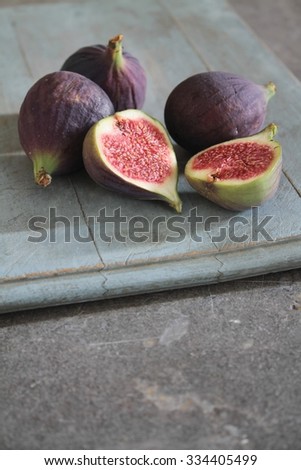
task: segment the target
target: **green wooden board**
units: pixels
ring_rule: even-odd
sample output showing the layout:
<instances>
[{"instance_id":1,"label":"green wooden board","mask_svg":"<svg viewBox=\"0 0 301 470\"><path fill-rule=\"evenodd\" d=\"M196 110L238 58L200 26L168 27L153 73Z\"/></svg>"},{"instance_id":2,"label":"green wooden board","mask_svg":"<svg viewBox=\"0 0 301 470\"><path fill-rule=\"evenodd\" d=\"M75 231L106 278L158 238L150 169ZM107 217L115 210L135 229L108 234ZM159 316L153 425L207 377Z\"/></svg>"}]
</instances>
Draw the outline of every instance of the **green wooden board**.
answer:
<instances>
[{"instance_id":1,"label":"green wooden board","mask_svg":"<svg viewBox=\"0 0 301 470\"><path fill-rule=\"evenodd\" d=\"M300 146L301 84L243 23L225 1L217 0L160 2L115 0L111 2L89 1L82 3L69 3L19 6L0 9L0 40L7 45L1 50L0 125L0 311L4 312L162 290L218 282L301 266L301 165ZM133 200L104 190L94 184L84 171L56 179L48 189L42 190L33 184L31 163L23 154L17 136L17 113L28 88L44 74L59 69L66 57L83 45L106 43L109 38L120 33L124 34L125 47L139 58L147 71L148 89L144 110L163 122L164 102L174 86L189 75L206 70L226 70L241 74L259 83L276 81L277 93L270 103L266 123L274 121L279 125L279 138L284 148L284 169L279 190L275 198L262 206L238 214L224 210L203 199L190 188L181 173L178 187L184 204L180 219L165 203ZM182 169L186 153L176 147ZM109 220L115 213L115 225ZM37 241L44 234L45 241ZM118 225L117 216L123 217Z\"/></svg>"}]
</instances>

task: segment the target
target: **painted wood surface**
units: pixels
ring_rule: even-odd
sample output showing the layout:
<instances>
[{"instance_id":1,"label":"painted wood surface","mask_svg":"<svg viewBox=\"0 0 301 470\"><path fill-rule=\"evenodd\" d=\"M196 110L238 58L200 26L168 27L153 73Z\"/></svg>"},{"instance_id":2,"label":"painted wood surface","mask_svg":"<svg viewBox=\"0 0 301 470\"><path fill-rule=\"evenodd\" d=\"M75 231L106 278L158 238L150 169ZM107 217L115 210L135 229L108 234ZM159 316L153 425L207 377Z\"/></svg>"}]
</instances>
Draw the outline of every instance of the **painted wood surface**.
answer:
<instances>
[{"instance_id":1,"label":"painted wood surface","mask_svg":"<svg viewBox=\"0 0 301 470\"><path fill-rule=\"evenodd\" d=\"M111 2L97 1L23 6L0 9L0 40L7 45L1 52L0 91L0 211L0 312L162 290L218 282L301 266L301 169L300 144L301 86L298 80L265 48L223 0L181 1L145 1L115 0ZM181 173L178 187L184 204L181 219L162 202L137 201L104 190L95 185L84 171L56 179L48 189L42 190L33 184L31 163L24 155L19 144L16 125L19 107L29 87L44 74L59 69L66 57L83 45L103 43L118 33L124 34L125 47L140 59L147 72L148 88L144 110L162 121L165 101L173 87L191 74L208 70L226 70L244 75L259 83L276 81L277 93L270 103L267 122L274 121L279 125L279 137L284 149L284 169L279 190L275 198L261 207L238 214L224 210L203 199L188 186ZM96 222L99 215L113 216L114 212L127 220L118 226ZM33 218L38 216L44 232L32 231ZM176 146L181 169L188 155ZM191 223L194 215L200 217L197 225ZM47 236L43 242L36 242L42 233ZM134 231L143 224L144 234ZM257 232L262 224L267 232Z\"/></svg>"}]
</instances>

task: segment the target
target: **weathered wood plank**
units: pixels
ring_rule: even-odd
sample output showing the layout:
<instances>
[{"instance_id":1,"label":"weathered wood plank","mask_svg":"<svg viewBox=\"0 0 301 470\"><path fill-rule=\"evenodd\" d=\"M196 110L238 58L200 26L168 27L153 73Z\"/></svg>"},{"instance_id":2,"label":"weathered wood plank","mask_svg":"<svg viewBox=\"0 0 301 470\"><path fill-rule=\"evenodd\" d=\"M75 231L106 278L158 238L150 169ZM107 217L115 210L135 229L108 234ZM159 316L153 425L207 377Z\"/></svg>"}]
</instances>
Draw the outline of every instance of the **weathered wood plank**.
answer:
<instances>
[{"instance_id":1,"label":"weathered wood plank","mask_svg":"<svg viewBox=\"0 0 301 470\"><path fill-rule=\"evenodd\" d=\"M301 221L299 215L301 211L301 201L286 178L282 178L277 197L267 203L258 209L249 210L239 214L225 210L199 197L181 177L179 188L183 202L183 211L181 215L177 215L162 202L148 201L137 201L125 198L115 193L109 193L93 184L84 174L78 174L73 177L84 211L91 221L91 229L95 234L95 242L107 269L153 262L186 257L198 253L200 257L209 253L214 257L216 253L225 250L239 250L243 244L245 249L256 244L264 243L268 244L273 240L289 239L301 234ZM133 227L130 221L138 217L144 230L142 235L133 233ZM95 222L99 213L103 222L107 216L107 222L105 226ZM264 229L263 234L254 232L263 225ZM113 217L116 210L115 225L108 219ZM196 226L195 221L195 214L199 218ZM138 238L142 236L144 240L139 243ZM118 222L122 217L125 222ZM156 223L161 220L160 224Z\"/></svg>"},{"instance_id":2,"label":"weathered wood plank","mask_svg":"<svg viewBox=\"0 0 301 470\"><path fill-rule=\"evenodd\" d=\"M1 141L0 155L14 154L22 152L22 148L18 136L18 131L17 126L18 114L10 114L6 115L0 115L0 143Z\"/></svg>"},{"instance_id":3,"label":"weathered wood plank","mask_svg":"<svg viewBox=\"0 0 301 470\"><path fill-rule=\"evenodd\" d=\"M31 86L32 80L32 76L27 63L24 57L22 48L14 26L14 17L13 10L4 8L0 10L0 42L2 45L0 59L1 72L0 89L0 109L1 114L9 114L18 112L20 104L27 89Z\"/></svg>"},{"instance_id":4,"label":"weathered wood plank","mask_svg":"<svg viewBox=\"0 0 301 470\"><path fill-rule=\"evenodd\" d=\"M11 46L0 59L7 61L12 55L17 60L1 73L0 104L0 138L2 146L0 153L0 278L0 311L5 311L74 302L216 282L284 269L290 269L301 265L301 199L289 180L295 181L300 167L295 162L300 140L293 120L284 121L291 115L295 118L300 106L294 97L301 96L301 85L275 57L270 56L224 1L212 0L180 2L142 1L134 5L131 0L117 0L109 2L91 0L83 3L32 5L0 10L1 37L12 37ZM275 198L256 210L245 211L241 214L226 211L199 197L180 175L179 188L183 202L183 212L180 219L165 203L153 201L137 201L96 187L83 170L67 178L57 178L45 192L33 185L31 164L20 151L16 125L17 113L22 100L30 85L44 74L59 68L67 56L81 46L105 41L116 33L124 33L126 47L140 59L147 71L149 87L144 110L162 120L165 100L173 87L189 75L212 68L225 69L246 75L258 82L265 82L277 76L278 93L270 104L268 120L272 120L276 112L279 117L280 136L285 148L285 168L289 179L283 176L279 190ZM44 217L47 240L42 243L28 242L28 236L38 234L29 229L28 222L34 216ZM66 224L58 223L50 227L49 208L70 221L70 242L66 242ZM116 208L125 221L120 225L96 220L102 208L110 218ZM131 221L135 217L143 218L145 231L137 234ZM186 153L176 147L182 169ZM264 220L266 233L254 229ZM201 218L196 226L192 220L193 214ZM56 243L50 242L49 235L56 236ZM147 236L144 241L138 240L141 235ZM101 18L94 13L101 9Z\"/></svg>"},{"instance_id":5,"label":"weathered wood plank","mask_svg":"<svg viewBox=\"0 0 301 470\"><path fill-rule=\"evenodd\" d=\"M265 247L254 247L250 250L238 250L234 252L224 252L215 257L204 255L200 257L182 259L181 264L177 261L139 266L135 269L124 268L94 273L85 273L61 276L42 277L31 283L7 283L5 291L0 288L0 313L17 310L87 301L145 293L207 284L248 277L266 273L266 267L269 266L269 272L277 272L284 259L291 269L293 269L300 266L301 247L300 238L292 239L290 244L270 244Z\"/></svg>"},{"instance_id":6,"label":"weathered wood plank","mask_svg":"<svg viewBox=\"0 0 301 470\"><path fill-rule=\"evenodd\" d=\"M97 267L101 270L102 264L92 241L85 243L79 243L74 238L74 233L78 224L81 228L81 233L88 238L89 232L75 194L72 184L68 178L58 178L55 184L44 190L33 184L32 170L30 161L23 155L0 156L1 171L0 176L0 205L1 209L0 228L0 283L15 279L37 278L41 273L62 272L72 270L86 270Z\"/></svg>"},{"instance_id":7,"label":"weathered wood plank","mask_svg":"<svg viewBox=\"0 0 301 470\"><path fill-rule=\"evenodd\" d=\"M74 227L81 226L80 233L89 236L89 231L87 226L72 183L69 178L57 178L55 185L51 186L45 190L36 186L33 181L32 165L29 159L18 150L19 146L16 127L16 115L0 117L1 135L5 137L1 141L7 154L0 154L0 254L0 284L12 280L33 280L46 273L60 272L83 271L101 269L102 263L93 242L81 244L74 240ZM5 289L3 285L0 289L5 299ZM60 221L56 217L65 217Z\"/></svg>"}]
</instances>

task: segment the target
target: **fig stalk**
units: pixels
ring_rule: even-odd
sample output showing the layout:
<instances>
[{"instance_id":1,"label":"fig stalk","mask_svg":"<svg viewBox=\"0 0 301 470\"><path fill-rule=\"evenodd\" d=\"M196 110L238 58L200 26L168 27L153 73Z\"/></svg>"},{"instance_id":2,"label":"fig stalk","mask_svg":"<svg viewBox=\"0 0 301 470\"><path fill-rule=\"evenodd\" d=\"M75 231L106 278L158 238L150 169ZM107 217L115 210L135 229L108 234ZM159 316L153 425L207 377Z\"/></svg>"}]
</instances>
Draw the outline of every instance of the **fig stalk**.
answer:
<instances>
[{"instance_id":1,"label":"fig stalk","mask_svg":"<svg viewBox=\"0 0 301 470\"><path fill-rule=\"evenodd\" d=\"M40 186L45 187L49 186L51 183L52 179L51 175L50 175L45 171L44 167L41 167L38 171L34 170L34 173L35 183Z\"/></svg>"},{"instance_id":2,"label":"fig stalk","mask_svg":"<svg viewBox=\"0 0 301 470\"><path fill-rule=\"evenodd\" d=\"M18 119L19 140L27 156L32 159L35 183L42 187L46 187L51 184L52 176L67 174L83 167L82 146L85 135L92 125L100 119L114 113L113 105L105 92L90 80L78 74L71 72L60 71L48 74L38 80L30 89L26 95L21 106Z\"/></svg>"},{"instance_id":3,"label":"fig stalk","mask_svg":"<svg viewBox=\"0 0 301 470\"><path fill-rule=\"evenodd\" d=\"M32 157L34 178L36 184L43 187L46 187L50 185L52 181L52 177L51 175L56 173L60 166L59 161L54 155L48 154L37 154Z\"/></svg>"},{"instance_id":4,"label":"fig stalk","mask_svg":"<svg viewBox=\"0 0 301 470\"><path fill-rule=\"evenodd\" d=\"M122 47L123 35L120 34L109 40L108 46L107 49L107 53L110 59L113 63L116 69L118 70L122 69L124 65L123 52Z\"/></svg>"},{"instance_id":5,"label":"fig stalk","mask_svg":"<svg viewBox=\"0 0 301 470\"><path fill-rule=\"evenodd\" d=\"M276 92L276 84L275 86L274 82L270 81L264 86L266 90L266 98L268 102L275 94Z\"/></svg>"}]
</instances>

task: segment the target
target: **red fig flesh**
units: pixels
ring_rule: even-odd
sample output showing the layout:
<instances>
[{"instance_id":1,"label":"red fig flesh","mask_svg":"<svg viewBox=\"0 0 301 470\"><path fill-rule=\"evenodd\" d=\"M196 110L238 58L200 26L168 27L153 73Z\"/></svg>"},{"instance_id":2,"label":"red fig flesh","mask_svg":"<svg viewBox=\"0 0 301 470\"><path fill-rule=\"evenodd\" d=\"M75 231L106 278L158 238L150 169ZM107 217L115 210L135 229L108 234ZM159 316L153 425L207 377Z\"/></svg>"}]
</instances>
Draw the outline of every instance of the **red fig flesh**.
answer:
<instances>
[{"instance_id":1,"label":"red fig flesh","mask_svg":"<svg viewBox=\"0 0 301 470\"><path fill-rule=\"evenodd\" d=\"M138 110L124 110L101 120L92 127L85 138L83 147L84 163L87 172L96 183L110 190L114 190L141 199L161 199L166 201L179 212L181 211L181 203L176 189L178 174L176 157L171 143L164 128L161 123L143 112Z\"/></svg>"},{"instance_id":2,"label":"red fig flesh","mask_svg":"<svg viewBox=\"0 0 301 470\"><path fill-rule=\"evenodd\" d=\"M270 124L261 132L246 138L242 138L218 144L198 153L189 160L185 168L185 175L190 185L203 196L221 206L227 209L240 211L258 205L273 197L278 188L282 166L282 151L279 142L272 140L277 131L276 124Z\"/></svg>"},{"instance_id":3,"label":"red fig flesh","mask_svg":"<svg viewBox=\"0 0 301 470\"><path fill-rule=\"evenodd\" d=\"M79 73L95 82L98 85L106 92L114 105L115 111L119 111L127 109L141 109L144 103L146 92L146 76L143 68L138 59L128 52L123 50L122 43L123 39L123 35L119 35L110 39L107 46L101 45L96 45L84 47L80 49L73 54L66 60L61 69Z\"/></svg>"},{"instance_id":4,"label":"red fig flesh","mask_svg":"<svg viewBox=\"0 0 301 470\"><path fill-rule=\"evenodd\" d=\"M249 136L259 132L263 125L266 115L268 101L275 93L276 86L271 81L265 86L259 85L241 76L226 72L213 71L197 74L188 78L175 87L167 99L164 113L166 126L171 136L177 143L188 151L197 152L208 147L231 139Z\"/></svg>"},{"instance_id":5,"label":"red fig flesh","mask_svg":"<svg viewBox=\"0 0 301 470\"><path fill-rule=\"evenodd\" d=\"M59 71L46 75L37 81L28 92L20 108L18 123L19 139L26 154L33 161L35 182L39 185L46 187L51 183L52 176L65 174L78 169L83 166L82 153L82 146L85 135L91 126L100 119L114 112L113 106L106 93L90 80L76 73Z\"/></svg>"}]
</instances>

